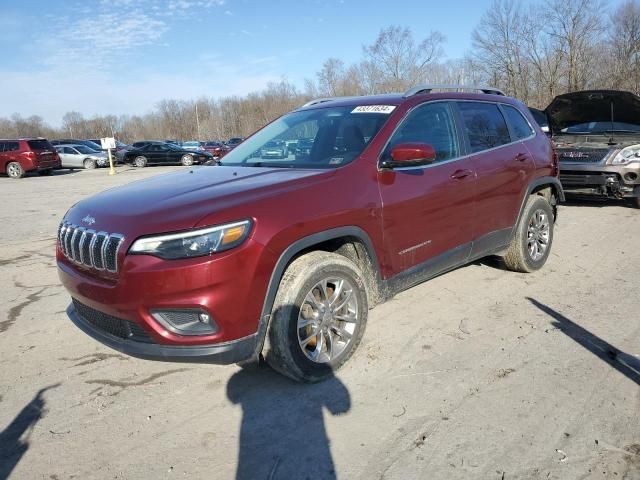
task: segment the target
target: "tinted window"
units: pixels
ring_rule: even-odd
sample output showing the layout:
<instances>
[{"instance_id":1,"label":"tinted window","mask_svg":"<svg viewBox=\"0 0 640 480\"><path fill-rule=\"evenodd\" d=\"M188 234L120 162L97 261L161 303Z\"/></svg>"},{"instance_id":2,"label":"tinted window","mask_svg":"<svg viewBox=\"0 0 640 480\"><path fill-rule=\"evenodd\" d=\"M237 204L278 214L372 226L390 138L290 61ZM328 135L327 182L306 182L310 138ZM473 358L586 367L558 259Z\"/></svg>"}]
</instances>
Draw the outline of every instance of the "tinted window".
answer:
<instances>
[{"instance_id":1,"label":"tinted window","mask_svg":"<svg viewBox=\"0 0 640 480\"><path fill-rule=\"evenodd\" d=\"M540 127L548 127L549 123L546 115L543 111L533 108L530 107L529 110L533 117Z\"/></svg>"},{"instance_id":2,"label":"tinted window","mask_svg":"<svg viewBox=\"0 0 640 480\"><path fill-rule=\"evenodd\" d=\"M505 120L496 104L475 102L459 102L458 105L461 112L466 132L468 136L472 153L474 153L500 146L511 142L509 132Z\"/></svg>"},{"instance_id":3,"label":"tinted window","mask_svg":"<svg viewBox=\"0 0 640 480\"><path fill-rule=\"evenodd\" d=\"M63 147L63 153L66 154L70 154L74 155L79 153L78 152L72 148L70 147Z\"/></svg>"},{"instance_id":4,"label":"tinted window","mask_svg":"<svg viewBox=\"0 0 640 480\"><path fill-rule=\"evenodd\" d=\"M503 105L503 109L506 115L508 121L511 127L513 133L518 140L524 139L534 134L534 132L527 120L523 116L516 108L507 105Z\"/></svg>"},{"instance_id":5,"label":"tinted window","mask_svg":"<svg viewBox=\"0 0 640 480\"><path fill-rule=\"evenodd\" d=\"M7 142L6 146L5 147L5 151L17 151L20 149L19 142Z\"/></svg>"},{"instance_id":6,"label":"tinted window","mask_svg":"<svg viewBox=\"0 0 640 480\"><path fill-rule=\"evenodd\" d=\"M389 158L391 149L395 146L402 143L425 143L433 146L436 152L436 162L448 160L459 156L459 148L455 129L455 125L449 103L439 102L420 106L412 111L393 135L385 152L385 158Z\"/></svg>"},{"instance_id":7,"label":"tinted window","mask_svg":"<svg viewBox=\"0 0 640 480\"><path fill-rule=\"evenodd\" d=\"M6 151L6 142L0 142L0 152Z\"/></svg>"},{"instance_id":8,"label":"tinted window","mask_svg":"<svg viewBox=\"0 0 640 480\"><path fill-rule=\"evenodd\" d=\"M160 145L154 144L156 145L150 145L147 149L147 151L156 152L166 151L167 149L167 147Z\"/></svg>"},{"instance_id":9,"label":"tinted window","mask_svg":"<svg viewBox=\"0 0 640 480\"><path fill-rule=\"evenodd\" d=\"M29 140L27 143L32 150L52 150L52 145L47 141L49 140Z\"/></svg>"}]
</instances>

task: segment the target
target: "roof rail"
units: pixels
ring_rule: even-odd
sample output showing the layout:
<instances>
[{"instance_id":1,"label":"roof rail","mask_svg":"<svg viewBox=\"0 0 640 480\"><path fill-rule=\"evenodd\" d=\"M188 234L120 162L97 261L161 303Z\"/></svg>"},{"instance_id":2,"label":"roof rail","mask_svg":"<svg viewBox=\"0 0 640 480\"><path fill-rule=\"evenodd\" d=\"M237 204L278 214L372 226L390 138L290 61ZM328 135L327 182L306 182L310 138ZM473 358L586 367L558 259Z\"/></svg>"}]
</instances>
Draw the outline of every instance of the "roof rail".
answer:
<instances>
[{"instance_id":1,"label":"roof rail","mask_svg":"<svg viewBox=\"0 0 640 480\"><path fill-rule=\"evenodd\" d=\"M481 92L485 94L491 94L505 96L505 94L502 90L492 87L473 86L465 85L442 85L438 84L430 85L420 85L407 90L404 94L404 98L419 94L428 94L435 90L453 90L458 92L467 91L474 91Z\"/></svg>"},{"instance_id":2,"label":"roof rail","mask_svg":"<svg viewBox=\"0 0 640 480\"><path fill-rule=\"evenodd\" d=\"M300 107L298 108L303 108L314 105L328 102L332 101L347 100L358 98L360 97L358 96L338 96L334 97L326 97L314 99L306 103Z\"/></svg>"}]
</instances>

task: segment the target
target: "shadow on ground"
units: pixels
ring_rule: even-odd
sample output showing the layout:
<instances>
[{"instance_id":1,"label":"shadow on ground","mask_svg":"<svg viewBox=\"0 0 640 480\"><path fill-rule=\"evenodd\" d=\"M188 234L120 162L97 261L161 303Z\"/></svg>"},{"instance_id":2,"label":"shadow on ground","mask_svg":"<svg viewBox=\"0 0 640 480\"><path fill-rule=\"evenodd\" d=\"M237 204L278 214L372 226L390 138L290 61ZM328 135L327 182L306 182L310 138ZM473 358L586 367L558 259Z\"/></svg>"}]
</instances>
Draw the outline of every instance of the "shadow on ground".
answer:
<instances>
[{"instance_id":1,"label":"shadow on ground","mask_svg":"<svg viewBox=\"0 0 640 480\"><path fill-rule=\"evenodd\" d=\"M28 403L14 419L0 434L0 480L4 480L8 478L29 447L29 438L31 431L37 422L41 419L46 402L43 397L44 393L48 390L58 387L60 384L54 384L39 390L32 400Z\"/></svg>"},{"instance_id":2,"label":"shadow on ground","mask_svg":"<svg viewBox=\"0 0 640 480\"><path fill-rule=\"evenodd\" d=\"M345 414L350 408L350 397L347 389L336 376L314 385L295 383L266 367L242 369L230 379L227 386L227 393L229 400L241 406L243 411L239 442L239 453L236 480L261 479L307 479L320 480L337 478L331 452L330 443L324 424L323 413L325 408L333 415Z\"/></svg>"},{"instance_id":3,"label":"shadow on ground","mask_svg":"<svg viewBox=\"0 0 640 480\"><path fill-rule=\"evenodd\" d=\"M560 313L546 305L539 302L532 298L526 297L532 304L556 320L552 324L573 340L631 380L640 386L640 358L623 352L569 319Z\"/></svg>"},{"instance_id":4,"label":"shadow on ground","mask_svg":"<svg viewBox=\"0 0 640 480\"><path fill-rule=\"evenodd\" d=\"M626 199L607 198L600 196L592 196L572 194L566 193L566 201L561 204L561 206L582 207L596 208L617 207L625 207L634 208L630 201Z\"/></svg>"}]
</instances>

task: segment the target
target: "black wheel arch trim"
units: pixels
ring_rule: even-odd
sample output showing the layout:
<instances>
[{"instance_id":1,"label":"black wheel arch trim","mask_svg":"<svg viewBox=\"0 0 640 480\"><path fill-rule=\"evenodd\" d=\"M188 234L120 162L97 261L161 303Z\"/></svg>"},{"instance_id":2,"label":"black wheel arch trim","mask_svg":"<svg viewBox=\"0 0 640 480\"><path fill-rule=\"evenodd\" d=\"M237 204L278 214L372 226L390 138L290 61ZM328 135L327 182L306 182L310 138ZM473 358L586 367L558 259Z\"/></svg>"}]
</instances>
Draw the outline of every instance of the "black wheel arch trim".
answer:
<instances>
[{"instance_id":1,"label":"black wheel arch trim","mask_svg":"<svg viewBox=\"0 0 640 480\"><path fill-rule=\"evenodd\" d=\"M539 187L544 186L550 186L554 188L554 192L557 196L558 202L564 202L565 198L564 191L560 181L557 177L548 176L545 176L534 179L528 186L527 191L522 200L520 209L516 221L512 228L511 237L512 239L515 234L526 206L527 200L532 193ZM557 213L554 206L554 213Z\"/></svg>"},{"instance_id":2,"label":"black wheel arch trim","mask_svg":"<svg viewBox=\"0 0 640 480\"><path fill-rule=\"evenodd\" d=\"M301 252L313 246L328 241L348 237L352 237L362 242L369 256L376 275L376 285L381 286L380 265L373 244L368 234L362 228L355 226L343 226L319 232L300 238L285 249L280 256L271 274L259 322L257 334L258 341L253 359L257 359L262 350L270 319L271 313L281 278L290 262Z\"/></svg>"}]
</instances>

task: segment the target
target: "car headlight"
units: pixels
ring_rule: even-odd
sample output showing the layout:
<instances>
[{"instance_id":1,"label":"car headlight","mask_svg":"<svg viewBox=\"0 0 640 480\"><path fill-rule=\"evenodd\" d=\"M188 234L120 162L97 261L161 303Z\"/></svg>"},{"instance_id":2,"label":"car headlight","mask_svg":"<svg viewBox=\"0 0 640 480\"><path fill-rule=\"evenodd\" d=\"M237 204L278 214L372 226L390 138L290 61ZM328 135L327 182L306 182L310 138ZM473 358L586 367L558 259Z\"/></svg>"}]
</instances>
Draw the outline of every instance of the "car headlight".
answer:
<instances>
[{"instance_id":1,"label":"car headlight","mask_svg":"<svg viewBox=\"0 0 640 480\"><path fill-rule=\"evenodd\" d=\"M165 259L176 259L203 256L233 248L241 244L247 237L251 229L252 223L250 219L242 221L213 227L201 228L178 233L144 237L137 239L130 248L129 253L136 254L146 254L155 256Z\"/></svg>"},{"instance_id":2,"label":"car headlight","mask_svg":"<svg viewBox=\"0 0 640 480\"><path fill-rule=\"evenodd\" d=\"M622 149L614 158L611 163L614 165L618 165L627 164L633 162L640 162L640 145L633 145Z\"/></svg>"}]
</instances>

